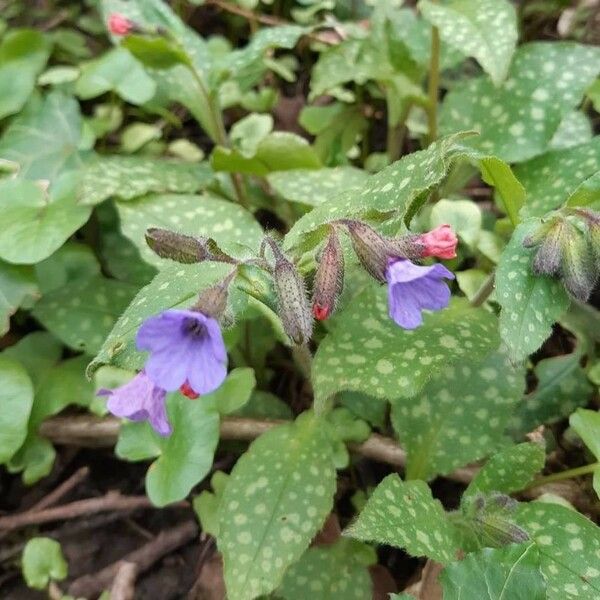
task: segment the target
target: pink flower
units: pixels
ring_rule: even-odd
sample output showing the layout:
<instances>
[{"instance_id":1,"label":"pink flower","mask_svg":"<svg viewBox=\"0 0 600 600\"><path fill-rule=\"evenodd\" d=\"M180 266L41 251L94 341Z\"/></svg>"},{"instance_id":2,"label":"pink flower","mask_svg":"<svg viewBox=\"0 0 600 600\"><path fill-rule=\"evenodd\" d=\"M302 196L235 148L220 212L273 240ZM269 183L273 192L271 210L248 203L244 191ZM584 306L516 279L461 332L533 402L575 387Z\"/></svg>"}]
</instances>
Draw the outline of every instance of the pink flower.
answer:
<instances>
[{"instance_id":1,"label":"pink flower","mask_svg":"<svg viewBox=\"0 0 600 600\"><path fill-rule=\"evenodd\" d=\"M435 257L445 259L451 259L456 257L456 248L458 243L458 239L456 235L452 230L450 225L445 224L437 227L431 231L421 235L417 240L425 246L423 257Z\"/></svg>"},{"instance_id":2,"label":"pink flower","mask_svg":"<svg viewBox=\"0 0 600 600\"><path fill-rule=\"evenodd\" d=\"M108 25L109 31L115 35L126 35L131 32L133 28L133 24L128 18L121 14L117 13L110 14L108 21Z\"/></svg>"}]
</instances>

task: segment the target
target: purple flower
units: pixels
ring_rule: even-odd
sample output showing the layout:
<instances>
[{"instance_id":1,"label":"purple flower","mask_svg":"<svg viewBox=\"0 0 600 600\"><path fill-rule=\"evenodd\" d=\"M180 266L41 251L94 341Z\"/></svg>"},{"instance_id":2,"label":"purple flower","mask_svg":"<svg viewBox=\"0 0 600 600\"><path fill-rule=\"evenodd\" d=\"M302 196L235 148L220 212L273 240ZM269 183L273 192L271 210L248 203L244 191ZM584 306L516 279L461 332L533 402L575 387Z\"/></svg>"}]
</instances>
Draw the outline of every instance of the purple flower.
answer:
<instances>
[{"instance_id":1,"label":"purple flower","mask_svg":"<svg viewBox=\"0 0 600 600\"><path fill-rule=\"evenodd\" d=\"M441 264L435 264L431 266L417 266L407 259L399 259L390 262L386 270L386 277L388 284L388 293L389 315L397 324L405 329L414 329L421 325L423 321L421 313L422 309L439 310L448 306L450 295L450 291L443 279L454 279L454 275Z\"/></svg>"},{"instance_id":2,"label":"purple flower","mask_svg":"<svg viewBox=\"0 0 600 600\"><path fill-rule=\"evenodd\" d=\"M168 391L174 391L187 384L187 388L198 394L207 394L217 389L226 377L227 371L227 355L219 324L216 320L196 311L175 309L165 311L154 317L147 319L138 330L137 339L138 350L146 350L150 352L150 356L145 365L145 371L150 379L158 386Z\"/></svg>"},{"instance_id":3,"label":"purple flower","mask_svg":"<svg viewBox=\"0 0 600 600\"><path fill-rule=\"evenodd\" d=\"M134 421L148 421L155 431L162 436L169 436L172 430L165 409L165 390L158 387L148 378L143 370L130 381L122 386L113 390L102 389L97 392L99 396L109 396L107 407L108 411L118 417L122 417Z\"/></svg>"}]
</instances>

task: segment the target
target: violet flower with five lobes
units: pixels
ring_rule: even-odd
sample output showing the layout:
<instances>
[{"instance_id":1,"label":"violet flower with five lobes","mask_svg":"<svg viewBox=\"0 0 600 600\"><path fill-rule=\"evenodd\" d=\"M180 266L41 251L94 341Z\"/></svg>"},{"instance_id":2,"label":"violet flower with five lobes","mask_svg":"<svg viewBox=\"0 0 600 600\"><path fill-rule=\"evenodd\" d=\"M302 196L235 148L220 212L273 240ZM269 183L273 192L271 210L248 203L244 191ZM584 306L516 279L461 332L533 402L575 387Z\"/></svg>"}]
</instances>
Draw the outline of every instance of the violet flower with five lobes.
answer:
<instances>
[{"instance_id":1,"label":"violet flower with five lobes","mask_svg":"<svg viewBox=\"0 0 600 600\"><path fill-rule=\"evenodd\" d=\"M211 393L222 384L227 374L227 353L218 321L198 311L170 309L146 320L138 330L136 341L138 350L147 350L150 354L145 366L146 375L158 386L167 391L173 391L179 389L189 397Z\"/></svg>"}]
</instances>

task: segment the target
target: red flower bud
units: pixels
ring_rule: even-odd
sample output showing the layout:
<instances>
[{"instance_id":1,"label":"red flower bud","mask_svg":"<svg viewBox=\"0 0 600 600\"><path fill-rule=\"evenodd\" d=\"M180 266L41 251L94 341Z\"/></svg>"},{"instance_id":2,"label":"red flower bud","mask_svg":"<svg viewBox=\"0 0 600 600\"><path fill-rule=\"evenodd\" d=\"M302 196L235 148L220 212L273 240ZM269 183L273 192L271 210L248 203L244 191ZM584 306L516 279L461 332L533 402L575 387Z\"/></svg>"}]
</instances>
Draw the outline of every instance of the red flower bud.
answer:
<instances>
[{"instance_id":1,"label":"red flower bud","mask_svg":"<svg viewBox=\"0 0 600 600\"><path fill-rule=\"evenodd\" d=\"M187 381L180 387L180 392L185 396L190 399L194 400L198 398L200 395L193 390Z\"/></svg>"},{"instance_id":2,"label":"red flower bud","mask_svg":"<svg viewBox=\"0 0 600 600\"><path fill-rule=\"evenodd\" d=\"M134 27L134 24L128 18L121 14L117 13L110 14L108 21L108 27L109 31L115 35L126 35L132 31Z\"/></svg>"},{"instance_id":3,"label":"red flower bud","mask_svg":"<svg viewBox=\"0 0 600 600\"><path fill-rule=\"evenodd\" d=\"M315 275L312 308L313 315L318 320L324 320L328 318L334 310L336 302L343 288L344 261L343 252L336 233L332 232L319 259L319 264Z\"/></svg>"},{"instance_id":4,"label":"red flower bud","mask_svg":"<svg viewBox=\"0 0 600 600\"><path fill-rule=\"evenodd\" d=\"M445 224L437 227L433 230L419 236L417 240L425 246L424 250L423 257L434 257L444 259L451 259L456 257L456 248L458 243L458 239L455 233L451 229L450 225Z\"/></svg>"}]
</instances>

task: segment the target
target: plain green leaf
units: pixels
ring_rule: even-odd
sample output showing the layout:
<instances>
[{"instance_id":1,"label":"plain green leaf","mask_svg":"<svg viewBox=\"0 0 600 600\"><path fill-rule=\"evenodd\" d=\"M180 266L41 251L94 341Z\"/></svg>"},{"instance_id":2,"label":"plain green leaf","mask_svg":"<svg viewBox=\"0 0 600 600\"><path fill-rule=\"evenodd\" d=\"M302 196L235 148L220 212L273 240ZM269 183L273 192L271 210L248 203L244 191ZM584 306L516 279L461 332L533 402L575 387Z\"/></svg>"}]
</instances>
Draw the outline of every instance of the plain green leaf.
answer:
<instances>
[{"instance_id":1,"label":"plain green leaf","mask_svg":"<svg viewBox=\"0 0 600 600\"><path fill-rule=\"evenodd\" d=\"M247 403L235 412L235 416L255 418L256 419L274 419L291 420L293 416L290 406L278 397L273 394L259 390L255 390Z\"/></svg>"},{"instance_id":2,"label":"plain green leaf","mask_svg":"<svg viewBox=\"0 0 600 600\"><path fill-rule=\"evenodd\" d=\"M221 506L218 545L224 560L224 574L228 597L232 600L250 600L274 590L281 582L287 567L299 559L321 526L332 507L336 479L326 427L313 415L305 413L295 423L278 426L259 437L238 461L233 470L226 486Z\"/></svg>"},{"instance_id":3,"label":"plain green leaf","mask_svg":"<svg viewBox=\"0 0 600 600\"><path fill-rule=\"evenodd\" d=\"M35 277L32 268L27 266L13 265L2 262L0 262L0 336L4 335L9 330L10 322L10 318L20 307L33 301L39 297L39 292Z\"/></svg>"},{"instance_id":4,"label":"plain green leaf","mask_svg":"<svg viewBox=\"0 0 600 600\"><path fill-rule=\"evenodd\" d=\"M344 531L344 535L362 540L401 548L413 556L424 556L446 565L454 559L458 549L454 527L449 520L440 502L432 497L430 489L424 481L403 482L397 474L387 476L377 487L356 520Z\"/></svg>"},{"instance_id":5,"label":"plain green leaf","mask_svg":"<svg viewBox=\"0 0 600 600\"><path fill-rule=\"evenodd\" d=\"M213 176L207 164L194 164L132 156L115 155L99 157L87 165L83 170L78 196L81 204L94 205L112 197L128 200L151 193L193 193L208 186L212 182Z\"/></svg>"},{"instance_id":6,"label":"plain green leaf","mask_svg":"<svg viewBox=\"0 0 600 600\"><path fill-rule=\"evenodd\" d=\"M569 421L571 426L582 439L588 448L600 462L600 413L596 411L579 408L571 417ZM594 472L593 483L594 489L600 498L600 466Z\"/></svg>"},{"instance_id":7,"label":"plain green leaf","mask_svg":"<svg viewBox=\"0 0 600 600\"><path fill-rule=\"evenodd\" d=\"M429 0L421 0L418 5L422 15L434 26L438 27L441 39L466 55L475 57L497 86L506 78L518 38L517 15L514 6L507 0L450 0L440 5Z\"/></svg>"},{"instance_id":8,"label":"plain green leaf","mask_svg":"<svg viewBox=\"0 0 600 600\"><path fill-rule=\"evenodd\" d=\"M65 579L68 573L68 566L63 555L60 544L56 540L45 537L34 537L27 542L23 551L22 560L22 565L23 575L28 587L42 590L47 587L50 581L59 581Z\"/></svg>"},{"instance_id":9,"label":"plain green leaf","mask_svg":"<svg viewBox=\"0 0 600 600\"><path fill-rule=\"evenodd\" d=\"M130 240L122 235L119 231L111 230L103 232L102 238L102 245L101 252L107 272L115 278L123 281L141 286L147 285L157 273L157 269L142 260L139 250Z\"/></svg>"},{"instance_id":10,"label":"plain green leaf","mask_svg":"<svg viewBox=\"0 0 600 600\"><path fill-rule=\"evenodd\" d=\"M6 179L0 181L0 210L3 216L0 231L0 257L9 262L19 264L32 264L47 258L56 250L78 229L87 221L91 212L91 208L78 205L76 201L73 182L62 180L45 192L38 184L26 180Z\"/></svg>"},{"instance_id":11,"label":"plain green leaf","mask_svg":"<svg viewBox=\"0 0 600 600\"><path fill-rule=\"evenodd\" d=\"M37 80L38 85L43 86L49 85L51 86L55 85L58 86L70 83L78 79L81 70L77 67L59 65L59 66L50 67L40 74Z\"/></svg>"},{"instance_id":12,"label":"plain green leaf","mask_svg":"<svg viewBox=\"0 0 600 600\"><path fill-rule=\"evenodd\" d=\"M219 509L223 493L229 477L229 475L221 471L216 471L211 478L211 485L213 492L205 490L193 499L193 508L201 525L202 531L217 538L219 533Z\"/></svg>"},{"instance_id":13,"label":"plain green leaf","mask_svg":"<svg viewBox=\"0 0 600 600\"><path fill-rule=\"evenodd\" d=\"M196 236L208 236L214 239L222 250L234 256L245 257L251 252L256 252L263 238L262 229L251 213L240 206L207 193L202 195L150 195L136 200L116 203L121 223L121 229L124 235L129 238L140 251L142 257L146 262L159 268L163 268L172 263L157 256L146 244L145 233L148 228L157 227L175 230L180 233Z\"/></svg>"},{"instance_id":14,"label":"plain green leaf","mask_svg":"<svg viewBox=\"0 0 600 600\"><path fill-rule=\"evenodd\" d=\"M253 113L236 122L232 127L229 136L233 146L245 158L251 158L256 155L260 143L273 130L273 116L265 114L257 114Z\"/></svg>"},{"instance_id":15,"label":"plain green leaf","mask_svg":"<svg viewBox=\"0 0 600 600\"><path fill-rule=\"evenodd\" d=\"M550 335L554 324L568 309L570 300L563 286L558 280L545 276L536 276L531 271L532 251L523 247L523 239L538 226L538 221L530 220L519 225L504 251L496 272L496 298L501 306L500 321L500 335L507 346L514 361L520 361L538 349Z\"/></svg>"},{"instance_id":16,"label":"plain green leaf","mask_svg":"<svg viewBox=\"0 0 600 600\"><path fill-rule=\"evenodd\" d=\"M393 401L392 422L402 445L408 452L406 474L409 479L429 479L438 474L444 474L488 455L508 442L504 432L517 403L521 399L525 384L524 369L513 366L504 352L494 352L482 361L471 365L461 364L445 368L432 379L417 396Z\"/></svg>"},{"instance_id":17,"label":"plain green leaf","mask_svg":"<svg viewBox=\"0 0 600 600\"><path fill-rule=\"evenodd\" d=\"M121 149L124 154L132 154L140 150L150 142L160 140L162 133L161 127L157 125L139 122L134 122L124 128L121 134Z\"/></svg>"},{"instance_id":18,"label":"plain green leaf","mask_svg":"<svg viewBox=\"0 0 600 600\"><path fill-rule=\"evenodd\" d=\"M126 49L145 66L154 69L169 69L177 65L190 66L191 60L184 50L174 42L164 37L150 37L138 35L129 35L123 39L121 45Z\"/></svg>"},{"instance_id":19,"label":"plain green leaf","mask_svg":"<svg viewBox=\"0 0 600 600\"><path fill-rule=\"evenodd\" d=\"M37 387L39 381L46 373L47 369L51 368L60 360L62 353L62 345L50 333L43 331L35 331L24 336L15 344L7 348L2 352L2 356L8 357L22 364L25 368Z\"/></svg>"},{"instance_id":20,"label":"plain green leaf","mask_svg":"<svg viewBox=\"0 0 600 600\"><path fill-rule=\"evenodd\" d=\"M250 368L237 368L230 372L227 378L214 394L213 396L216 409L222 415L227 415L236 412L246 405L250 398L256 384L254 370Z\"/></svg>"},{"instance_id":21,"label":"plain green leaf","mask_svg":"<svg viewBox=\"0 0 600 600\"><path fill-rule=\"evenodd\" d=\"M51 48L49 41L41 32L28 29L13 29L4 36L0 48L0 119L18 112L26 102L34 89L37 75L42 71L50 54Z\"/></svg>"},{"instance_id":22,"label":"plain green leaf","mask_svg":"<svg viewBox=\"0 0 600 600\"><path fill-rule=\"evenodd\" d=\"M519 221L519 212L523 205L526 199L526 192L523 186L515 176L511 170L507 163L495 157L485 157L480 162L480 168L483 180L490 185L496 188L501 199L506 213L515 227Z\"/></svg>"},{"instance_id":23,"label":"plain green leaf","mask_svg":"<svg viewBox=\"0 0 600 600\"><path fill-rule=\"evenodd\" d=\"M138 288L129 284L97 276L93 278L71 282L45 295L36 305L32 313L45 327L72 349L94 354L100 349L105 338L113 327L117 319L129 304Z\"/></svg>"},{"instance_id":24,"label":"plain green leaf","mask_svg":"<svg viewBox=\"0 0 600 600\"><path fill-rule=\"evenodd\" d=\"M600 208L600 170L579 185L575 191L570 195L567 201L567 206L583 206L595 209Z\"/></svg>"},{"instance_id":25,"label":"plain green leaf","mask_svg":"<svg viewBox=\"0 0 600 600\"><path fill-rule=\"evenodd\" d=\"M444 600L546 600L546 585L540 569L540 559L536 543L529 542L525 544L512 545L497 549L486 548L476 553L471 553L463 560L447 566L439 576L444 592Z\"/></svg>"},{"instance_id":26,"label":"plain green leaf","mask_svg":"<svg viewBox=\"0 0 600 600\"><path fill-rule=\"evenodd\" d=\"M575 511L556 504L534 502L519 505L516 522L527 531L538 547L542 572L547 582L547 600L571 600L577 598L594 600L600 596L600 529L585 517Z\"/></svg>"},{"instance_id":27,"label":"plain green leaf","mask_svg":"<svg viewBox=\"0 0 600 600\"><path fill-rule=\"evenodd\" d=\"M26 370L16 361L9 358L4 355L0 355L0 379L2 383L0 390L0 404L3 408L0 412L0 463L4 463L11 458L24 441L27 434L27 425L33 402L34 388Z\"/></svg>"}]
</instances>

